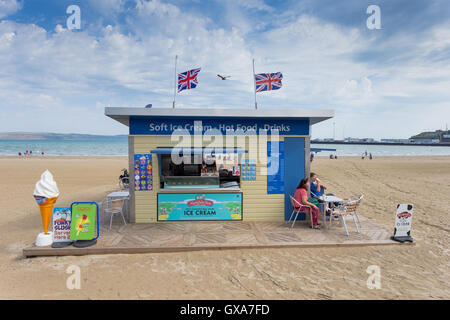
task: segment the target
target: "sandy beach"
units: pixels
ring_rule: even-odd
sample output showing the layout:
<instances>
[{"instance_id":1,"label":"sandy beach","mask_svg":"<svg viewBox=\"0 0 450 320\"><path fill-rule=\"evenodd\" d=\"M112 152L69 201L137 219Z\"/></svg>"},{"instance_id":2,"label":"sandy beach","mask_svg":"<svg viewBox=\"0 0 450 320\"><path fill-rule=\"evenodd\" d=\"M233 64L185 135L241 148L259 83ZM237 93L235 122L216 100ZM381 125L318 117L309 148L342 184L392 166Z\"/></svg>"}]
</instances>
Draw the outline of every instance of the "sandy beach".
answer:
<instances>
[{"instance_id":1,"label":"sandy beach","mask_svg":"<svg viewBox=\"0 0 450 320\"><path fill-rule=\"evenodd\" d=\"M412 232L415 241L414 245L371 247L291 249L264 249L101 256L22 258L22 249L31 244L42 227L39 210L32 196L35 183L46 168L53 173L61 193L56 205L67 206L74 201L100 201L110 192L118 189L117 179L121 169L127 167L127 157L25 158L1 157L0 208L0 299L302 299L450 299L450 156L434 157L389 157L363 160L357 157L342 157L337 160L315 157L310 170L317 173L330 192L342 197L363 193L365 197L359 213L393 231L395 210L397 203L413 203L415 207ZM66 289L67 269L71 264L81 267L81 290ZM367 289L366 282L368 275L365 271L369 265L378 265L381 271L381 289Z\"/></svg>"}]
</instances>

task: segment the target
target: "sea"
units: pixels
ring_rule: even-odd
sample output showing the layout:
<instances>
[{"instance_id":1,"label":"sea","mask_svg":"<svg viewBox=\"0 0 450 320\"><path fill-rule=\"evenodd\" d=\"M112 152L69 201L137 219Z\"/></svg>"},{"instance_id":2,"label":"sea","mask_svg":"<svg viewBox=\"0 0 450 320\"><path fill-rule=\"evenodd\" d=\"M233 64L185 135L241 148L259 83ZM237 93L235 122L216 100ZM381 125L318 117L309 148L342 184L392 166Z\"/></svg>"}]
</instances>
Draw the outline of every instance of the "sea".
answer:
<instances>
[{"instance_id":1,"label":"sea","mask_svg":"<svg viewBox=\"0 0 450 320\"><path fill-rule=\"evenodd\" d=\"M0 156L17 156L20 151L23 155L26 150L31 150L33 156L41 156L42 151L47 156L128 156L128 141L126 137L121 138L106 140L102 139L96 140L0 140ZM324 156L329 157L330 154L335 154L339 156L360 156L367 151L367 153L372 153L373 157L380 156L421 156L450 155L450 147L436 146L430 146L364 145L343 145L311 144L311 147L317 148L336 149L336 151L323 151L316 154L318 157Z\"/></svg>"}]
</instances>

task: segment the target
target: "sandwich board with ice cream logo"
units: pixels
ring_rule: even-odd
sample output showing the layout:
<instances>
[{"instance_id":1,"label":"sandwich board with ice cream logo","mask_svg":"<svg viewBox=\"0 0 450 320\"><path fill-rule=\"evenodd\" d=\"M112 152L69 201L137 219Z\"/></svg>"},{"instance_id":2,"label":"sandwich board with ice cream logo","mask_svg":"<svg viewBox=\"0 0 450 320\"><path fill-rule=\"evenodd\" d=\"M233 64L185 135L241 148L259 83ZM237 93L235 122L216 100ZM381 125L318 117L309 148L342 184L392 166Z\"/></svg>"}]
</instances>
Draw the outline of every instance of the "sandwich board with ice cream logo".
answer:
<instances>
[{"instance_id":1,"label":"sandwich board with ice cream logo","mask_svg":"<svg viewBox=\"0 0 450 320\"><path fill-rule=\"evenodd\" d=\"M412 217L413 213L414 205L412 204L399 204L397 207L396 217L395 222L394 235L391 239L400 242L413 242L413 239L410 234L411 230Z\"/></svg>"},{"instance_id":2,"label":"sandwich board with ice cream logo","mask_svg":"<svg viewBox=\"0 0 450 320\"><path fill-rule=\"evenodd\" d=\"M77 247L84 247L89 246L95 244L99 234L98 211L98 206L96 202L76 202L71 204L71 211L72 213L71 220L70 239L75 241L74 246Z\"/></svg>"}]
</instances>

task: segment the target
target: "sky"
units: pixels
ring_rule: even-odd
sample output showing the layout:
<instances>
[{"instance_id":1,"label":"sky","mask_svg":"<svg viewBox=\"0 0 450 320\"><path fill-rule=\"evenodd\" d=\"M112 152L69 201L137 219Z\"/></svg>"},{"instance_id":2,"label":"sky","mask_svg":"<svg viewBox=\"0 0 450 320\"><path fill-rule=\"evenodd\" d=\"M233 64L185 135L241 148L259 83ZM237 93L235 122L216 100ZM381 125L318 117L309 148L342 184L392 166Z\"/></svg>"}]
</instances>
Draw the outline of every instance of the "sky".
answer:
<instances>
[{"instance_id":1,"label":"sky","mask_svg":"<svg viewBox=\"0 0 450 320\"><path fill-rule=\"evenodd\" d=\"M311 127L313 138L371 137L376 138L406 138L426 130L444 129L450 121L450 7L447 0L344 0L207 0L0 0L0 132L14 131L103 134L127 134L127 128L104 115L104 107L142 107L151 103L154 108L172 108L175 55L178 55L178 72L201 67L198 88L181 92L177 97L177 108L205 108L227 108L254 109L253 58L256 73L283 72L283 85L280 90L257 93L258 109L333 109L336 117ZM81 21L80 29L68 30L69 5L79 5ZM366 13L370 4L380 7L380 29L368 29L367 20L372 21L372 11ZM232 76L224 81L218 79L217 74Z\"/></svg>"}]
</instances>

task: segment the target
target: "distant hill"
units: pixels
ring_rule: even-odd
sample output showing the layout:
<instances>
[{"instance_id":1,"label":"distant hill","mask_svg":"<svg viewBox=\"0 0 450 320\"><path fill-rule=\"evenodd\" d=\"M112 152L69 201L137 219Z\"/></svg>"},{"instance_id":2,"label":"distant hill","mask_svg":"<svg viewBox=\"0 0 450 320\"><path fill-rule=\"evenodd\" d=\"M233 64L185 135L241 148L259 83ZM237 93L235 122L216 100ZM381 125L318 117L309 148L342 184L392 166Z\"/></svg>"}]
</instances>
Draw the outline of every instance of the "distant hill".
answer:
<instances>
[{"instance_id":1,"label":"distant hill","mask_svg":"<svg viewBox=\"0 0 450 320\"><path fill-rule=\"evenodd\" d=\"M75 134L43 133L17 132L8 132L4 133L0 133L0 140L82 140L86 141L93 140L127 140L127 135L115 135L111 136L107 135L101 135L79 134Z\"/></svg>"}]
</instances>

